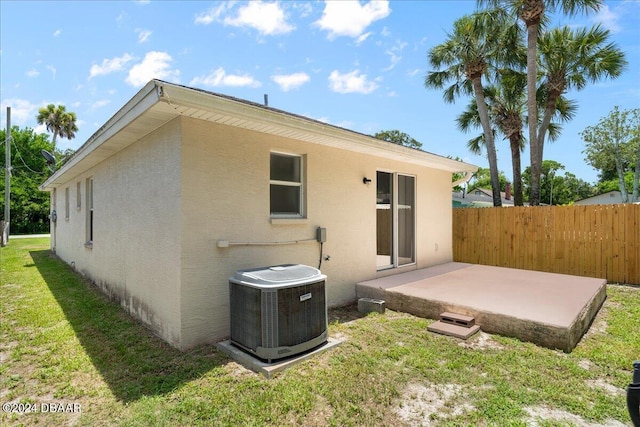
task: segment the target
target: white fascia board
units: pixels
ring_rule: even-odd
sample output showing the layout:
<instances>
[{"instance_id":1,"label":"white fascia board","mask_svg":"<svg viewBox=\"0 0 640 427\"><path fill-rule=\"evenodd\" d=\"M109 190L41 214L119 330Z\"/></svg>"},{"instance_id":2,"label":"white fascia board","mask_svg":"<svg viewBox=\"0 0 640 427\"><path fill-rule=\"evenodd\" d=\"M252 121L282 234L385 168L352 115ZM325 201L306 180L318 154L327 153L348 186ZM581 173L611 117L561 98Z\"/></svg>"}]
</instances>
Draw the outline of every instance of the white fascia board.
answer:
<instances>
[{"instance_id":1,"label":"white fascia board","mask_svg":"<svg viewBox=\"0 0 640 427\"><path fill-rule=\"evenodd\" d=\"M50 176L40 187L41 190L50 191L58 184L63 183L58 181L60 177L76 166L91 153L94 152L112 137L124 128L134 120L157 103L160 97L158 81L153 80L148 83L128 102L117 112L99 129L74 153L72 157Z\"/></svg>"}]
</instances>

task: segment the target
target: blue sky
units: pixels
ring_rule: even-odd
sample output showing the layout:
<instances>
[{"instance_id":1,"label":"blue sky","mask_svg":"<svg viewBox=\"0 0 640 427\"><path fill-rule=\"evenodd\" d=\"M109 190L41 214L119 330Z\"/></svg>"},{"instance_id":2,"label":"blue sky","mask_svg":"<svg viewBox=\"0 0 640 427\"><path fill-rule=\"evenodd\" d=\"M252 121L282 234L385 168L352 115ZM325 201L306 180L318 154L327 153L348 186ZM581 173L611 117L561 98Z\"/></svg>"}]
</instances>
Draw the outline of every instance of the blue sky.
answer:
<instances>
[{"instance_id":1,"label":"blue sky","mask_svg":"<svg viewBox=\"0 0 640 427\"><path fill-rule=\"evenodd\" d=\"M454 120L469 101L462 98L454 104L444 104L440 91L425 89L423 82L428 70L427 51L444 40L456 19L476 9L475 1L310 2L112 1L23 1L1 0L0 5L0 96L2 127L6 127L6 106L12 107L12 124L45 132L36 122L37 109L49 103L62 104L77 114L79 130L74 140L59 139L59 148L78 148L150 79L157 78L262 103L268 93L270 106L368 134L397 128L423 143L423 149L441 155L458 156L467 162L487 167L487 159L469 154L465 143L472 135L458 132ZM553 23L575 27L601 24L611 31L612 40L626 53L629 66L619 79L602 82L566 95L580 103L576 119L565 125L561 139L545 146L545 159L555 159L566 166L566 170L589 182L597 181L597 172L584 162L582 141L578 133L608 114L616 104L624 109L640 107L640 1L607 1L599 13L587 16L555 17ZM498 167L511 177L510 156L507 141L498 141ZM523 168L529 165L528 151L523 154Z\"/></svg>"}]
</instances>

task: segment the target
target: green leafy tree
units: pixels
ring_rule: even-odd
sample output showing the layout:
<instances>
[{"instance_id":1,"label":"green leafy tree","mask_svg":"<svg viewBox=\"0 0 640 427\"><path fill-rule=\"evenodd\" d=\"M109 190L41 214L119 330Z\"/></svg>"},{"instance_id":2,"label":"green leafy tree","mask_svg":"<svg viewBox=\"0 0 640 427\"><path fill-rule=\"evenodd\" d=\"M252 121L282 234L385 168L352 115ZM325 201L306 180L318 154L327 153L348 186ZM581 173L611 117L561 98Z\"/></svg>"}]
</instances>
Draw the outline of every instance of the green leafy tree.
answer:
<instances>
[{"instance_id":1,"label":"green leafy tree","mask_svg":"<svg viewBox=\"0 0 640 427\"><path fill-rule=\"evenodd\" d=\"M553 184L554 191L553 194L553 204L562 205L567 205L582 199L593 196L595 193L595 189L593 185L583 180L578 178L573 174L565 171L564 176L555 176Z\"/></svg>"},{"instance_id":2,"label":"green leafy tree","mask_svg":"<svg viewBox=\"0 0 640 427\"><path fill-rule=\"evenodd\" d=\"M575 175L569 172L564 172L563 176L560 171L565 171L565 166L558 162L553 160L544 160L542 163L541 186L541 199L545 204L558 205L567 205L595 194L595 190L593 186L585 181L576 177ZM531 168L527 167L523 173L523 182L528 193L530 189L531 175Z\"/></svg>"},{"instance_id":3,"label":"green leafy tree","mask_svg":"<svg viewBox=\"0 0 640 427\"><path fill-rule=\"evenodd\" d=\"M515 52L505 47L513 46L518 37L517 28L500 10L491 10L464 16L454 22L453 30L443 43L432 48L428 54L430 64L435 70L428 73L425 79L426 88L444 89L443 99L451 104L461 94L474 96L483 134L489 166L494 206L501 206L501 202L497 156L488 108L483 89L483 78L491 79L495 65L516 62L516 58L511 56Z\"/></svg>"},{"instance_id":4,"label":"green leafy tree","mask_svg":"<svg viewBox=\"0 0 640 427\"><path fill-rule=\"evenodd\" d=\"M398 130L383 130L376 133L374 137L378 139L404 146L417 149L421 149L423 144L416 140L409 135L405 133Z\"/></svg>"},{"instance_id":5,"label":"green leafy tree","mask_svg":"<svg viewBox=\"0 0 640 427\"><path fill-rule=\"evenodd\" d=\"M485 89L485 97L489 106L490 117L496 131L509 140L512 162L514 205L522 206L524 201L521 171L521 152L524 148L526 141L523 130L523 125L526 121L526 95L525 91L526 81L526 75L515 70L503 69L495 85L489 86ZM471 102L463 112L457 117L458 128L466 132L472 127L479 127L479 120L475 103ZM562 121L566 121L572 118L577 107L575 103L560 97L555 104L556 112L555 116ZM468 148L474 153L480 155L484 144L484 139L482 135L468 141ZM553 141L559 138L561 127L558 123L552 122L548 126L549 139ZM542 102L545 97L538 97Z\"/></svg>"},{"instance_id":6,"label":"green leafy tree","mask_svg":"<svg viewBox=\"0 0 640 427\"><path fill-rule=\"evenodd\" d=\"M611 169L615 165L619 190L622 196L623 203L629 202L628 188L625 182L625 175L633 166L632 193L631 202L637 202L639 194L640 168L640 109L620 110L617 105L608 115L600 120L597 125L585 128L581 135L587 147L583 152L586 156L585 160L595 168L600 170Z\"/></svg>"},{"instance_id":7,"label":"green leafy tree","mask_svg":"<svg viewBox=\"0 0 640 427\"><path fill-rule=\"evenodd\" d=\"M73 139L78 129L76 123L77 119L75 113L66 111L66 107L62 105L55 106L54 104L50 104L46 107L40 108L37 117L38 124L44 124L47 130L53 134L52 144L55 150L56 142L58 136L68 139Z\"/></svg>"},{"instance_id":8,"label":"green leafy tree","mask_svg":"<svg viewBox=\"0 0 640 427\"><path fill-rule=\"evenodd\" d=\"M609 31L596 26L590 29L580 29L574 30L568 27L557 28L544 33L539 40L540 67L539 72L543 77L541 89L546 102L543 117L538 129L538 160L542 163L545 137L552 119L557 110L557 102L568 89L581 90L590 82L594 83L604 78L615 78L619 76L627 64L622 51L613 43L609 41Z\"/></svg>"},{"instance_id":9,"label":"green leafy tree","mask_svg":"<svg viewBox=\"0 0 640 427\"><path fill-rule=\"evenodd\" d=\"M62 154L55 151L53 144L46 134L37 134L30 128L21 129L15 125L11 130L11 197L10 201L11 219L10 229L12 234L45 233L49 231L49 211L50 207L49 194L40 190L39 186L46 178L50 172L44 158L41 154L41 150L53 151L58 158ZM4 203L5 181L4 176L0 184L1 191L0 204L0 211L4 212ZM5 143L0 148L0 158L5 159ZM0 130L0 140L5 141L6 130Z\"/></svg>"},{"instance_id":10,"label":"green leafy tree","mask_svg":"<svg viewBox=\"0 0 640 427\"><path fill-rule=\"evenodd\" d=\"M538 110L537 89L538 75L537 64L538 56L537 52L538 42L538 37L548 20L547 11L553 11L559 8L565 15L573 15L579 12L586 12L592 10L597 11L603 2L602 0L477 0L478 5L485 5L492 8L498 7L508 11L513 15L518 17L525 24L527 36L527 100L528 126L531 166L531 192L530 203L537 206L540 202L540 183L542 156L539 148L538 131Z\"/></svg>"},{"instance_id":11,"label":"green leafy tree","mask_svg":"<svg viewBox=\"0 0 640 427\"><path fill-rule=\"evenodd\" d=\"M619 178L615 177L607 180L602 180L597 183L596 188L596 194L605 193L611 191L620 191L620 187ZM624 179L625 187L628 193L630 193L633 186L634 177L634 173L632 170L628 170L628 171L624 173Z\"/></svg>"},{"instance_id":12,"label":"green leafy tree","mask_svg":"<svg viewBox=\"0 0 640 427\"><path fill-rule=\"evenodd\" d=\"M469 183L468 192L470 192L476 189L486 189L491 188L491 176L489 168L479 168ZM504 173L501 170L499 173L499 187L500 191L506 191L506 185L509 181Z\"/></svg>"}]
</instances>

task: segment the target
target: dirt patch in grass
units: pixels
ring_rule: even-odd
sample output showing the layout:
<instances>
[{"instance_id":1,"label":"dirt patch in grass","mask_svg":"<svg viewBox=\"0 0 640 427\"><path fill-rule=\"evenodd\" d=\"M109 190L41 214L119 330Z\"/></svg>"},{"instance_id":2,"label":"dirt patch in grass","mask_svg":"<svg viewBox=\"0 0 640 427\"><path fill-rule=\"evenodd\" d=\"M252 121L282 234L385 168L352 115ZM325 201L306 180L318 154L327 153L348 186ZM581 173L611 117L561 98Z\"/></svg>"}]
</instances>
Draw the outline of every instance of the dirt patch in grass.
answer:
<instances>
[{"instance_id":1,"label":"dirt patch in grass","mask_svg":"<svg viewBox=\"0 0 640 427\"><path fill-rule=\"evenodd\" d=\"M533 407L527 407L523 409L528 415L526 422L527 426L535 427L541 425L549 425L549 423L553 423L553 425L570 425L578 427L625 427L625 424L615 420L609 420L603 424L595 423L590 423L580 416L561 410L544 406L537 406Z\"/></svg>"},{"instance_id":2,"label":"dirt patch in grass","mask_svg":"<svg viewBox=\"0 0 640 427\"><path fill-rule=\"evenodd\" d=\"M459 342L458 346L465 348L468 348L482 350L494 349L499 350L503 350L504 346L494 340L491 335L481 331L479 333L467 340Z\"/></svg>"},{"instance_id":3,"label":"dirt patch in grass","mask_svg":"<svg viewBox=\"0 0 640 427\"><path fill-rule=\"evenodd\" d=\"M302 421L301 425L312 427L320 427L329 425L327 421L333 416L333 409L329 402L326 398L322 396L318 396L315 404L311 411L306 415ZM294 425L293 421L290 425Z\"/></svg>"},{"instance_id":4,"label":"dirt patch in grass","mask_svg":"<svg viewBox=\"0 0 640 427\"><path fill-rule=\"evenodd\" d=\"M625 395L626 391L613 385L609 383L605 380L601 378L594 380L587 380L586 383L589 387L599 390L601 390L605 393L611 396L618 396Z\"/></svg>"},{"instance_id":5,"label":"dirt patch in grass","mask_svg":"<svg viewBox=\"0 0 640 427\"><path fill-rule=\"evenodd\" d=\"M607 311L607 307L603 306L598 314L585 334L586 335L582 338L586 338L595 335L601 334L605 334L607 330L608 326L606 319Z\"/></svg>"},{"instance_id":6,"label":"dirt patch in grass","mask_svg":"<svg viewBox=\"0 0 640 427\"><path fill-rule=\"evenodd\" d=\"M468 404L454 405L453 403L461 400L462 386L455 384L432 384L428 385L417 383L409 383L401 393L400 397L397 401L397 405L395 411L399 418L410 425L417 426L423 426L430 425L432 420L443 419L459 415L466 411L473 410L472 406Z\"/></svg>"},{"instance_id":7,"label":"dirt patch in grass","mask_svg":"<svg viewBox=\"0 0 640 427\"><path fill-rule=\"evenodd\" d=\"M578 366L585 370L591 370L594 366L594 365L591 361L586 359L583 359L578 362Z\"/></svg>"}]
</instances>

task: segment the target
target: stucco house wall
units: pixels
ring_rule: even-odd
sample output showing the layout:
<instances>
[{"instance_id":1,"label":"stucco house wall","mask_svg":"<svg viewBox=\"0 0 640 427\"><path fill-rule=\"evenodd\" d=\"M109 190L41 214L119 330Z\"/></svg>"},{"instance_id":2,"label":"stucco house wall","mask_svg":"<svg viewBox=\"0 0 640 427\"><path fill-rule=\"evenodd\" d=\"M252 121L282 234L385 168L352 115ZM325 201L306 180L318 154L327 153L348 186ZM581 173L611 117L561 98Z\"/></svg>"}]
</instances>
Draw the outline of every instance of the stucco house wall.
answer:
<instances>
[{"instance_id":1,"label":"stucco house wall","mask_svg":"<svg viewBox=\"0 0 640 427\"><path fill-rule=\"evenodd\" d=\"M296 263L319 266L320 250L318 242L306 242L288 245L216 247L217 240L236 242L282 242L313 238L317 227L326 227L328 239L323 248L323 257L330 256L330 260L322 262L322 272L327 275L327 300L331 307L355 300L355 282L441 263L452 260L450 182L450 173L371 156L206 122L185 117L182 128L182 181L181 308L184 318L182 333L186 346L204 340L220 340L229 334L228 279L236 270L285 263ZM417 231L416 264L376 272L376 183L362 184L363 177L375 178L377 169L415 175L417 188L416 214ZM269 217L269 157L272 150L304 156L306 175L306 218L277 221Z\"/></svg>"},{"instance_id":2,"label":"stucco house wall","mask_svg":"<svg viewBox=\"0 0 640 427\"><path fill-rule=\"evenodd\" d=\"M56 188L58 218L55 227L55 250L57 255L95 283L104 292L134 316L144 322L156 333L175 346L181 346L180 292L180 119L166 125L100 163L88 171L71 179ZM94 233L93 245L87 245L87 181L90 177L93 181ZM70 188L70 218L65 220L64 207L65 188ZM81 187L81 206L77 209L77 182Z\"/></svg>"},{"instance_id":3,"label":"stucco house wall","mask_svg":"<svg viewBox=\"0 0 640 427\"><path fill-rule=\"evenodd\" d=\"M265 107L158 81L151 81L87 142L67 163L41 186L50 192L59 218L52 226L52 248L65 261L97 284L100 288L169 343L181 349L218 341L229 336L229 308L228 277L240 269L295 262L318 267L321 245L314 240L317 227L327 228L327 240L323 246L322 272L327 275L327 299L330 307L354 301L356 282L452 261L451 172L457 170L471 172L477 167L392 144ZM377 268L376 234L377 208L376 171L395 172L415 177L415 263L382 271ZM272 218L270 214L270 154L276 152L302 156L305 200L304 218ZM87 244L87 181L93 179L94 242ZM217 242L285 242L311 240L294 244L218 247ZM70 218L65 217L67 187L69 191ZM77 184L80 183L81 207L76 209Z\"/></svg>"}]
</instances>

